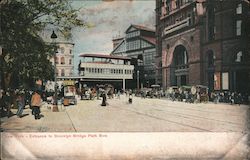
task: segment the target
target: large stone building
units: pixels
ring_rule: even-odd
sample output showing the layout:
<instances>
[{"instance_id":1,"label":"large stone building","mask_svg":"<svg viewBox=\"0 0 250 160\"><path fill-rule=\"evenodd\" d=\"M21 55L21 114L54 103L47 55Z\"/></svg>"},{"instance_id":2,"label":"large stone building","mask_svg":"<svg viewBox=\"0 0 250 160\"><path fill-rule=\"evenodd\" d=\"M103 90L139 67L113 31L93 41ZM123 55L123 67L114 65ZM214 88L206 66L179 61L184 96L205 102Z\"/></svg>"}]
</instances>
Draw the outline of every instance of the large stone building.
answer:
<instances>
[{"instance_id":1,"label":"large stone building","mask_svg":"<svg viewBox=\"0 0 250 160\"><path fill-rule=\"evenodd\" d=\"M158 74L162 74L162 84L164 88L175 85L179 86L184 85L195 85L200 84L208 86L210 91L215 90L227 90L250 93L250 42L250 17L249 0L166 0L156 0L156 35L157 51L156 60L159 67Z\"/></svg>"},{"instance_id":2,"label":"large stone building","mask_svg":"<svg viewBox=\"0 0 250 160\"><path fill-rule=\"evenodd\" d=\"M155 37L155 31L146 27L137 25L130 25L126 31L125 33L125 37L118 37L113 39L113 44L114 48L112 52L111 51L111 55L115 55L126 56L132 58L131 63L135 66L134 77L134 83L133 88L137 86L138 89L142 86L146 86L147 87L153 84L155 84L155 61L156 49L155 44L156 46Z\"/></svg>"}]
</instances>

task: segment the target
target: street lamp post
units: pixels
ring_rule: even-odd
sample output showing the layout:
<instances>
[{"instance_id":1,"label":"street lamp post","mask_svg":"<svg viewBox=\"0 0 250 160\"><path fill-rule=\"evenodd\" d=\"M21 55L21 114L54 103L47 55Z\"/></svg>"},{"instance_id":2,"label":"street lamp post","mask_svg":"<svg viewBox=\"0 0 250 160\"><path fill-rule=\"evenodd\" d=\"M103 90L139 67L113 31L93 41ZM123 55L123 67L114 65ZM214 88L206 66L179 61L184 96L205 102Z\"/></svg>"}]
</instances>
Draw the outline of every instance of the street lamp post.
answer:
<instances>
[{"instance_id":1,"label":"street lamp post","mask_svg":"<svg viewBox=\"0 0 250 160\"><path fill-rule=\"evenodd\" d=\"M149 83L148 79L148 75L146 74L144 74L144 83L147 88L148 86L148 81Z\"/></svg>"},{"instance_id":2,"label":"street lamp post","mask_svg":"<svg viewBox=\"0 0 250 160\"><path fill-rule=\"evenodd\" d=\"M137 71L137 87L138 91L140 87L140 68L141 68L143 64L143 60L139 59L137 59L138 70Z\"/></svg>"},{"instance_id":3,"label":"street lamp post","mask_svg":"<svg viewBox=\"0 0 250 160\"><path fill-rule=\"evenodd\" d=\"M137 70L137 88L139 91L139 70Z\"/></svg>"},{"instance_id":4,"label":"street lamp post","mask_svg":"<svg viewBox=\"0 0 250 160\"><path fill-rule=\"evenodd\" d=\"M54 48L54 79L55 83L54 88L55 93L54 98L54 103L52 111L54 112L58 112L59 110L58 111L57 98L57 82L56 67L56 48ZM54 29L51 35L51 37L53 45L57 45L56 44L55 41L57 37L57 36L54 31ZM57 46L53 46L55 47Z\"/></svg>"}]
</instances>

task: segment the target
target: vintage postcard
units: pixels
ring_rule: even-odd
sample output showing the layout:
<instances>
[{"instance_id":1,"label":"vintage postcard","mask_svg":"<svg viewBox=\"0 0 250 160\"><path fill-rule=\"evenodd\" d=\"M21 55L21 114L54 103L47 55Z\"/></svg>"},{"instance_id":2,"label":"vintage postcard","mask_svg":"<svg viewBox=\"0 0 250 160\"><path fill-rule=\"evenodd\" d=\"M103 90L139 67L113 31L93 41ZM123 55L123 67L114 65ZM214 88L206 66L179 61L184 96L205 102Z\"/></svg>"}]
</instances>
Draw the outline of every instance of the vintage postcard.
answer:
<instances>
[{"instance_id":1,"label":"vintage postcard","mask_svg":"<svg viewBox=\"0 0 250 160\"><path fill-rule=\"evenodd\" d=\"M165 160L170 159L185 160L189 159L230 160L245 160L250 159L250 35L250 0L245 0L0 0L1 17L0 72L1 148L1 159L6 160L21 159L34 160L53 159L68 160L72 159L97 160Z\"/></svg>"}]
</instances>

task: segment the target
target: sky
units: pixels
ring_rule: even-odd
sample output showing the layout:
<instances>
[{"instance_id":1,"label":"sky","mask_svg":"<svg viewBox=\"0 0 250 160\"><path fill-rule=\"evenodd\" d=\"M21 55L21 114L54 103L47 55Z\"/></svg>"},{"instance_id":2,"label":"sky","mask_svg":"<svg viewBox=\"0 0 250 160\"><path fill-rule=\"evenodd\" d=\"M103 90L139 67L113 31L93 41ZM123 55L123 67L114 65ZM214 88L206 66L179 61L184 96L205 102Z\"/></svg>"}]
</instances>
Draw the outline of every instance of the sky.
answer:
<instances>
[{"instance_id":1,"label":"sky","mask_svg":"<svg viewBox=\"0 0 250 160\"><path fill-rule=\"evenodd\" d=\"M73 0L72 5L75 8L81 8L79 12L79 17L85 21L88 25L88 27L83 29L79 28L73 30L73 43L75 43L74 50L74 55L75 73L77 73L77 68L79 61L79 54L83 53L87 53L110 54L113 48L113 44L112 41L113 37L118 36L118 35L123 36L127 28L132 24L142 25L154 29L155 27L155 0Z\"/></svg>"}]
</instances>

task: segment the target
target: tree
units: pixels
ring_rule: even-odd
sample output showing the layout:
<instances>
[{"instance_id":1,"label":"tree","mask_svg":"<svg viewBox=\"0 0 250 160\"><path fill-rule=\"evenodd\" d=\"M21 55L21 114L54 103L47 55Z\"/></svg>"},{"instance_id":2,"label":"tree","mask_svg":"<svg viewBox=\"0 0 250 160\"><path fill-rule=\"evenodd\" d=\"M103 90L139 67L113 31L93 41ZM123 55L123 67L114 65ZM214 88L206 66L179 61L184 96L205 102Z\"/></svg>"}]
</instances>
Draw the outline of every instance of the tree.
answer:
<instances>
[{"instance_id":1,"label":"tree","mask_svg":"<svg viewBox=\"0 0 250 160\"><path fill-rule=\"evenodd\" d=\"M40 34L43 31L47 28L55 28L66 38L71 38L71 30L75 27L84 27L85 23L77 17L77 11L71 7L71 3L67 0L16 0L6 1L6 0L0 3L1 15L1 39L2 55L0 55L0 64L1 80L3 88L11 87L16 88L18 83L23 84L26 82L34 82L34 79L53 79L53 66L49 60L53 55L55 49L53 45L44 41Z\"/></svg>"}]
</instances>

